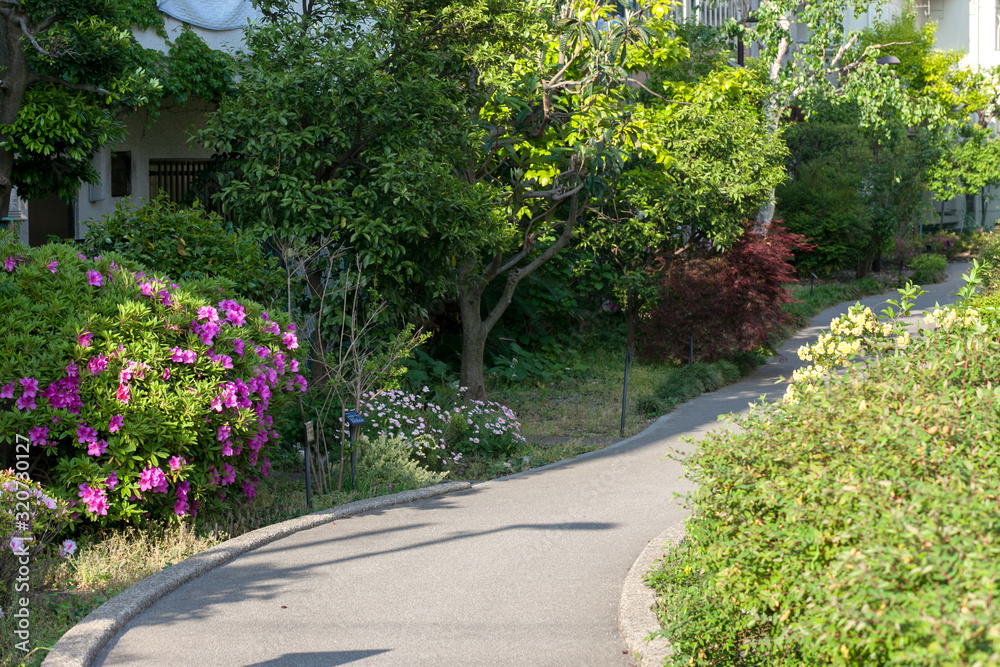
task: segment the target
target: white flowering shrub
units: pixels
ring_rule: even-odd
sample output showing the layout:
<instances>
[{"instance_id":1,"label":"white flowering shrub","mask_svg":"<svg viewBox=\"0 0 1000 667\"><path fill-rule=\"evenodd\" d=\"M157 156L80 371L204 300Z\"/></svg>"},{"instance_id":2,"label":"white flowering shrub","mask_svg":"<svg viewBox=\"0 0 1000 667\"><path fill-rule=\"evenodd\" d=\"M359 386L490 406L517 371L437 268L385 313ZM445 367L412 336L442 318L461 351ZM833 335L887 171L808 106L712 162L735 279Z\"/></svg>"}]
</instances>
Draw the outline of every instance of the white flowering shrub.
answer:
<instances>
[{"instance_id":1,"label":"white flowering shrub","mask_svg":"<svg viewBox=\"0 0 1000 667\"><path fill-rule=\"evenodd\" d=\"M526 441L520 432L521 425L512 409L494 402L469 401L446 407L435 403L428 398L429 389L424 387L420 396L397 390L367 395L359 411L367 419L366 432L370 437L396 437L407 443L414 459L429 469L437 471L448 470L461 460L464 455L475 454L498 457L507 457L520 451Z\"/></svg>"}]
</instances>

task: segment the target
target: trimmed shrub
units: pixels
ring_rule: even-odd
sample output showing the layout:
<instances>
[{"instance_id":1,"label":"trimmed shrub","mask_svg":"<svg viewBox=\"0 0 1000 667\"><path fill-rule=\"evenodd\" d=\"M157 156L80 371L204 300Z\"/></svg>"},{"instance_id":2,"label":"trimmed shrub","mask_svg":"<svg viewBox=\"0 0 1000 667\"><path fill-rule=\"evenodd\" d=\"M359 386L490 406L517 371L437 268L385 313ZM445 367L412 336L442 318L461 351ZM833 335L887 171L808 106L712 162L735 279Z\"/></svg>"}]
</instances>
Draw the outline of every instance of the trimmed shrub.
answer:
<instances>
[{"instance_id":1,"label":"trimmed shrub","mask_svg":"<svg viewBox=\"0 0 1000 667\"><path fill-rule=\"evenodd\" d=\"M739 351L752 350L767 344L771 336L792 319L781 306L794 300L783 285L795 281L793 268L789 263L793 250L810 248L801 235L790 233L774 222L765 236L747 228L738 242L722 254L673 262L661 283L661 299L640 325L642 357L649 359L671 358L685 360L689 358L690 335L694 334L694 351L696 360L712 361Z\"/></svg>"},{"instance_id":2,"label":"trimmed shrub","mask_svg":"<svg viewBox=\"0 0 1000 667\"><path fill-rule=\"evenodd\" d=\"M411 457L411 446L402 438L381 436L373 440L367 441L361 446L358 458L358 490L374 494L380 487L384 490L402 491L420 488L439 482L442 478L443 474L431 472L424 468Z\"/></svg>"},{"instance_id":3,"label":"trimmed shrub","mask_svg":"<svg viewBox=\"0 0 1000 667\"><path fill-rule=\"evenodd\" d=\"M698 483L685 541L668 553L662 568L651 576L659 595L663 634L672 643L671 665L948 665L992 664L1000 648L1000 607L996 602L1000 579L1000 388L1000 331L981 324L975 312L940 309L929 319L938 329L908 338L890 323L889 331L860 307L838 322L839 335L872 340L862 346L874 353L869 362L850 362L846 374L826 373L792 401L758 409L740 421L741 431L718 431L699 443L698 451L686 459L689 476ZM822 353L849 360L853 352L826 343Z\"/></svg>"},{"instance_id":4,"label":"trimmed shrub","mask_svg":"<svg viewBox=\"0 0 1000 667\"><path fill-rule=\"evenodd\" d=\"M911 260L909 265L913 272L911 279L914 283L920 285L938 283L943 281L946 276L947 260L943 255L935 254L925 254L917 256Z\"/></svg>"},{"instance_id":5,"label":"trimmed shrub","mask_svg":"<svg viewBox=\"0 0 1000 667\"><path fill-rule=\"evenodd\" d=\"M91 223L85 237L88 254L97 255L117 252L153 271L178 279L218 278L229 282L228 286L244 297L267 303L284 286L283 275L276 261L264 254L260 240L239 232L227 232L223 221L217 214L204 211L197 202L191 207L181 206L170 201L166 195L161 195L138 208L132 208L127 201L119 202L113 213Z\"/></svg>"},{"instance_id":6,"label":"trimmed shrub","mask_svg":"<svg viewBox=\"0 0 1000 667\"><path fill-rule=\"evenodd\" d=\"M0 241L0 328L5 334L0 343L0 442L13 443L16 433L29 438L40 474L47 474L54 493L81 503L82 516L102 523L195 513L200 506L218 504L234 488L252 498L257 480L268 472L267 445L275 439L271 414L285 393L306 389L306 380L297 373L300 352L294 329L280 314L272 318L256 303L225 298L230 294L210 281L172 283L166 278L147 276L116 253L89 259L65 243L29 249L12 242L9 236Z\"/></svg>"}]
</instances>

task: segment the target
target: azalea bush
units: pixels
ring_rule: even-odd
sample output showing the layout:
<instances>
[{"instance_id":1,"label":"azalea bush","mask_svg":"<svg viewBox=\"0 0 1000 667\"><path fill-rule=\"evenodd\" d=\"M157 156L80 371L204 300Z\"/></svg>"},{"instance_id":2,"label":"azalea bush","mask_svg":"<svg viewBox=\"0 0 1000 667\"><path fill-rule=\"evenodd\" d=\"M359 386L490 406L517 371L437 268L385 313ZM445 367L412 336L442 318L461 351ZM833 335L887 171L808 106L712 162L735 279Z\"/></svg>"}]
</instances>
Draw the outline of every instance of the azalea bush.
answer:
<instances>
[{"instance_id":1,"label":"azalea bush","mask_svg":"<svg viewBox=\"0 0 1000 667\"><path fill-rule=\"evenodd\" d=\"M30 567L47 549L62 529L71 519L70 508L65 501L48 493L39 483L33 481L25 475L19 476L12 470L0 470L0 555L0 617L5 609L10 611L10 603L17 593L29 590L24 586L17 587L19 583L29 584ZM65 540L58 550L60 557L71 557L77 546L70 540Z\"/></svg>"},{"instance_id":2,"label":"azalea bush","mask_svg":"<svg viewBox=\"0 0 1000 667\"><path fill-rule=\"evenodd\" d=\"M0 442L14 443L15 433L28 437L40 474L47 475L54 492L80 503L82 517L104 523L153 517L194 515L200 506L217 504L235 491L252 499L259 479L268 474L267 448L276 438L271 415L286 394L306 390L306 379L299 373L300 351L294 326L278 314L271 316L258 304L235 298L210 280L173 282L160 275L148 275L116 253L90 258L64 243L27 249L6 236L0 239L0 351Z\"/></svg>"},{"instance_id":3,"label":"azalea bush","mask_svg":"<svg viewBox=\"0 0 1000 667\"><path fill-rule=\"evenodd\" d=\"M931 328L907 337L897 322L899 311L891 305L882 319L861 307L836 320L822 340L800 351L813 365L793 381L796 389L784 403L759 407L739 422L743 429L719 431L699 443L698 450L685 459L689 477L697 482L684 542L669 551L663 565L652 574L663 631L674 649L666 664L691 666L724 665L991 665L1000 651L1000 579L997 508L1000 497L1000 419L997 384L1000 379L1000 339L995 325L983 323L974 307L936 308L923 322ZM899 300L898 309L906 313L913 292Z\"/></svg>"},{"instance_id":4,"label":"azalea bush","mask_svg":"<svg viewBox=\"0 0 1000 667\"><path fill-rule=\"evenodd\" d=\"M451 405L438 404L431 400L428 387L424 387L419 395L396 390L367 395L359 411L367 420L366 431L371 437L396 437L407 443L414 459L429 469L436 471L448 470L465 455L474 454L503 457L518 453L526 441L520 432L520 423L511 409L492 401L458 401Z\"/></svg>"},{"instance_id":5,"label":"azalea bush","mask_svg":"<svg viewBox=\"0 0 1000 667\"><path fill-rule=\"evenodd\" d=\"M931 253L944 256L949 261L954 259L965 248L960 236L952 232L943 231L939 231L926 236L923 240Z\"/></svg>"}]
</instances>

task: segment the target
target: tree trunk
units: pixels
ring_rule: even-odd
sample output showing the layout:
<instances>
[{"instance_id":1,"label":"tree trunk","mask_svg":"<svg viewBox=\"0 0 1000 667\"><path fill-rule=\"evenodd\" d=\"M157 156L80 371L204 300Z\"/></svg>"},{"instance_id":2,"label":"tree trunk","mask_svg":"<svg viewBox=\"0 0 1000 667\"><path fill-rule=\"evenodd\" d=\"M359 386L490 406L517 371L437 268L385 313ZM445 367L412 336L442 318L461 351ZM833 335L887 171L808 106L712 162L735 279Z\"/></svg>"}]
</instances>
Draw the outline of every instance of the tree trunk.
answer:
<instances>
[{"instance_id":1,"label":"tree trunk","mask_svg":"<svg viewBox=\"0 0 1000 667\"><path fill-rule=\"evenodd\" d=\"M470 399L486 401L486 394L484 376L484 354L486 341L489 331L485 329L481 316L481 307L482 289L471 286L465 286L460 289L459 301L461 317L462 337L462 348L459 386L467 388L466 397Z\"/></svg>"}]
</instances>

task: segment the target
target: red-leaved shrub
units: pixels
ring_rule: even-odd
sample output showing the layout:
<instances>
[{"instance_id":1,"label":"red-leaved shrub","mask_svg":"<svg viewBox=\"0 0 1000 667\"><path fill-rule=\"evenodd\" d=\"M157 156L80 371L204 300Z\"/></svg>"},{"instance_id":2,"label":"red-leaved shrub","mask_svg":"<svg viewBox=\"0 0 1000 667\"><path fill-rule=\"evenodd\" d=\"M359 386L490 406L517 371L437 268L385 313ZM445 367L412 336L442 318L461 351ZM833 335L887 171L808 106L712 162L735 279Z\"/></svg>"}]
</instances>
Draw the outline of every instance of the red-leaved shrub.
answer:
<instances>
[{"instance_id":1,"label":"red-leaved shrub","mask_svg":"<svg viewBox=\"0 0 1000 667\"><path fill-rule=\"evenodd\" d=\"M802 235L791 233L779 224L773 222L766 233L756 233L749 224L739 241L731 248L721 253L704 252L699 256L674 260L660 283L660 302L641 323L641 356L650 359L675 358L687 360L692 333L696 360L711 361L740 350L750 350L767 343L769 336L790 319L781 306L793 300L783 284L795 281L795 268L788 263L795 250L809 250L813 248Z\"/></svg>"}]
</instances>

